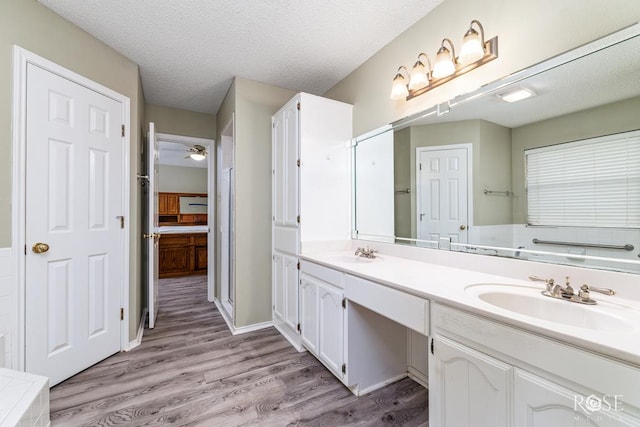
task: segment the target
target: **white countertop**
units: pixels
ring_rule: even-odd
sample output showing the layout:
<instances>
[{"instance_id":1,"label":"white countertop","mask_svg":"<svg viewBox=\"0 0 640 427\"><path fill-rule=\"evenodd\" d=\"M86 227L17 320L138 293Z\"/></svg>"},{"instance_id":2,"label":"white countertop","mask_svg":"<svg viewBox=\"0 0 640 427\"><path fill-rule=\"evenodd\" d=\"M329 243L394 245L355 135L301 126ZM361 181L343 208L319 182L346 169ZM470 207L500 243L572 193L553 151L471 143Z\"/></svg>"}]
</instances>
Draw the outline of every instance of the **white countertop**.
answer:
<instances>
[{"instance_id":1,"label":"white countertop","mask_svg":"<svg viewBox=\"0 0 640 427\"><path fill-rule=\"evenodd\" d=\"M191 233L208 233L208 225L202 225L200 226L163 226L159 227L159 234L170 234Z\"/></svg>"},{"instance_id":2,"label":"white countertop","mask_svg":"<svg viewBox=\"0 0 640 427\"><path fill-rule=\"evenodd\" d=\"M599 304L587 308L606 311L618 317L635 321L636 328L623 331L609 330L595 330L562 324L521 314L497 307L481 300L464 290L470 285L481 283L515 285L523 289L530 288L535 292L544 290L544 283L535 283L507 277L400 258L380 253L373 261L353 262L350 257L356 258L352 251L306 253L301 255L302 259L320 264L419 296L514 326L544 335L548 337L638 365L640 365L640 303L615 296L607 296L592 292L592 296ZM560 304L576 304L571 302L550 300L550 302Z\"/></svg>"}]
</instances>

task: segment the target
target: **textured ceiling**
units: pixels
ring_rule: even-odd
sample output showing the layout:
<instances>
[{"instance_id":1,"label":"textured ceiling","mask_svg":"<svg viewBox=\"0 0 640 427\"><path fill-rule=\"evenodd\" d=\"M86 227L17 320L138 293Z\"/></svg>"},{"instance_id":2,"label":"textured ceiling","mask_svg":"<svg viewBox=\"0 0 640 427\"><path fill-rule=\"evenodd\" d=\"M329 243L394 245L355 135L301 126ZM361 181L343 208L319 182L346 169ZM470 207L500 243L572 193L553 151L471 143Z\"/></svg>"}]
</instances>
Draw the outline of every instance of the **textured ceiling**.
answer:
<instances>
[{"instance_id":1,"label":"textured ceiling","mask_svg":"<svg viewBox=\"0 0 640 427\"><path fill-rule=\"evenodd\" d=\"M139 64L146 103L206 113L216 113L234 77L238 76L298 91L321 94L340 81L385 45L444 0L187 0L38 0L44 5Z\"/></svg>"}]
</instances>

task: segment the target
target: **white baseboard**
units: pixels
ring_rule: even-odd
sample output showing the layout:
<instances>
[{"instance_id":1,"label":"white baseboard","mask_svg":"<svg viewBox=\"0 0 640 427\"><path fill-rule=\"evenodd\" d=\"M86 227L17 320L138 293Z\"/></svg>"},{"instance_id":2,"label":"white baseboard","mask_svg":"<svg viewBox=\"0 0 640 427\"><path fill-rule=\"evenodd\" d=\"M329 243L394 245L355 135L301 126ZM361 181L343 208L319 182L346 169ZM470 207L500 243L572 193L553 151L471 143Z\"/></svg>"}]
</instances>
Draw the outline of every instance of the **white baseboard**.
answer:
<instances>
[{"instance_id":1,"label":"white baseboard","mask_svg":"<svg viewBox=\"0 0 640 427\"><path fill-rule=\"evenodd\" d=\"M213 302L223 318L229 329L232 335L242 334L259 330L274 326L272 321L265 322L253 324L241 327L235 327L229 314L218 299L214 297Z\"/></svg>"},{"instance_id":2,"label":"white baseboard","mask_svg":"<svg viewBox=\"0 0 640 427\"><path fill-rule=\"evenodd\" d=\"M404 373L399 375L385 380L379 383L375 384L363 389L357 389L352 391L355 395L359 397L376 390L386 386L390 384L400 380L408 376L407 373Z\"/></svg>"},{"instance_id":3,"label":"white baseboard","mask_svg":"<svg viewBox=\"0 0 640 427\"><path fill-rule=\"evenodd\" d=\"M142 313L138 330L136 337L133 341L130 341L127 347L122 350L126 351L129 351L135 348L141 344L144 331L145 322L147 314L147 309L145 308Z\"/></svg>"},{"instance_id":4,"label":"white baseboard","mask_svg":"<svg viewBox=\"0 0 640 427\"><path fill-rule=\"evenodd\" d=\"M411 366L408 366L408 376L415 381L424 387L428 389L428 376L426 375L422 372L416 369Z\"/></svg>"}]
</instances>

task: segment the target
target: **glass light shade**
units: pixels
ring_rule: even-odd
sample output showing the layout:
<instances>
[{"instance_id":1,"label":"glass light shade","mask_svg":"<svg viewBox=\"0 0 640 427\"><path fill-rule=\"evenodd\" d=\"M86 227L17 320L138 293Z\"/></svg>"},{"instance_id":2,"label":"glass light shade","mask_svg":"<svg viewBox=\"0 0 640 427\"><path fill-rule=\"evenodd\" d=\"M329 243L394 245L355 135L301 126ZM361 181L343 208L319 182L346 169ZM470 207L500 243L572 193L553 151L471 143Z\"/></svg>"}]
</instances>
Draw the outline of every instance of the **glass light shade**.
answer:
<instances>
[{"instance_id":1,"label":"glass light shade","mask_svg":"<svg viewBox=\"0 0 640 427\"><path fill-rule=\"evenodd\" d=\"M408 86L409 90L416 90L421 89L429 85L429 81L426 70L424 65L421 61L417 61L412 69Z\"/></svg>"},{"instance_id":2,"label":"glass light shade","mask_svg":"<svg viewBox=\"0 0 640 427\"><path fill-rule=\"evenodd\" d=\"M442 46L437 53L435 62L433 70L433 78L441 78L446 77L452 75L455 71L455 66L449 50L446 47Z\"/></svg>"},{"instance_id":3,"label":"glass light shade","mask_svg":"<svg viewBox=\"0 0 640 427\"><path fill-rule=\"evenodd\" d=\"M206 157L205 155L198 153L191 153L190 155L191 159L198 161L201 161L205 159Z\"/></svg>"},{"instance_id":4,"label":"glass light shade","mask_svg":"<svg viewBox=\"0 0 640 427\"><path fill-rule=\"evenodd\" d=\"M404 99L409 95L408 89L406 83L406 79L399 73L397 73L393 80L392 88L390 98L393 100L397 100Z\"/></svg>"},{"instance_id":5,"label":"glass light shade","mask_svg":"<svg viewBox=\"0 0 640 427\"><path fill-rule=\"evenodd\" d=\"M483 44L479 33L473 29L468 30L463 39L462 45L458 59L459 62L463 64L469 64L477 61L483 57L485 53Z\"/></svg>"}]
</instances>

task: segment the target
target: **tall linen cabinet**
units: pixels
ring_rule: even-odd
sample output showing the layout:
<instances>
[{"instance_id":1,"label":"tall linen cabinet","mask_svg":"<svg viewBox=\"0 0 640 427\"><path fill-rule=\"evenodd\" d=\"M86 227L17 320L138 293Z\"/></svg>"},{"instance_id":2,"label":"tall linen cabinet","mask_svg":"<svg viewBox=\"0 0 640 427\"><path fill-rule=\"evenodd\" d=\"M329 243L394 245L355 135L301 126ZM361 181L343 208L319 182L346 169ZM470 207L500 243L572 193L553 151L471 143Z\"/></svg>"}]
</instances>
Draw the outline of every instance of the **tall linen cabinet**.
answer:
<instances>
[{"instance_id":1,"label":"tall linen cabinet","mask_svg":"<svg viewBox=\"0 0 640 427\"><path fill-rule=\"evenodd\" d=\"M304 93L298 93L272 117L272 305L274 325L298 350L302 350L299 313L299 255L305 245L311 242L348 240L350 236L350 201L351 197L350 162L350 143L352 136L352 105Z\"/></svg>"}]
</instances>

